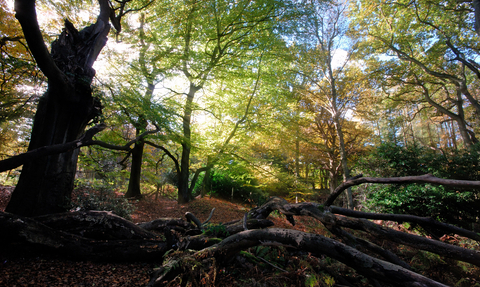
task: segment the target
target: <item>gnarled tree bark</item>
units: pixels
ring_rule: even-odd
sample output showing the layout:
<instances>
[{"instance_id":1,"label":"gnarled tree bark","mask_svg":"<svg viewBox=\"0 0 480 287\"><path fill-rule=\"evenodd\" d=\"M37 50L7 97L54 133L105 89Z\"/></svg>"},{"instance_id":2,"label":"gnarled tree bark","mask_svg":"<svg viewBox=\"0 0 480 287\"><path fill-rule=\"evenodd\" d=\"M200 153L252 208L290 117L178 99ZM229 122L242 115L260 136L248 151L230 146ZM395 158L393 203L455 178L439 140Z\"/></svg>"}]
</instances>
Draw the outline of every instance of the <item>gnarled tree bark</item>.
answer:
<instances>
[{"instance_id":1,"label":"gnarled tree bark","mask_svg":"<svg viewBox=\"0 0 480 287\"><path fill-rule=\"evenodd\" d=\"M47 49L37 21L35 1L25 0L15 0L16 17L20 23L29 47L39 67L48 79L48 85L46 93L40 99L34 119L34 123L28 150L32 151L42 147L67 143L77 140L82 134L88 123L101 113L101 106L99 101L93 97L90 85L95 74L92 66L107 40L107 36L110 30L109 18L110 14L110 8L108 0L99 0L100 10L96 23L79 31L67 19L63 31L57 40L52 43L51 52ZM78 149L74 149L69 151L40 158L24 164L20 178L7 208L9 212L26 216L32 216L64 211L70 197L73 186L77 163Z\"/></svg>"}]
</instances>

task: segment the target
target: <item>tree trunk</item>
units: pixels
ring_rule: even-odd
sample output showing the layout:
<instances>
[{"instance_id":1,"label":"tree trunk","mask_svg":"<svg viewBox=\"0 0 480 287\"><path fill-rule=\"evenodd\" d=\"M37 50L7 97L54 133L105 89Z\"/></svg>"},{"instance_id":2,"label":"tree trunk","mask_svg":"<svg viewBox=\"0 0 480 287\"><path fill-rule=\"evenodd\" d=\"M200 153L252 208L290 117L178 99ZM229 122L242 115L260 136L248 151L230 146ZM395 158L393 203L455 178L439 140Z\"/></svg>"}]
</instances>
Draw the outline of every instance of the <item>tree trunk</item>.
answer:
<instances>
[{"instance_id":1,"label":"tree trunk","mask_svg":"<svg viewBox=\"0 0 480 287\"><path fill-rule=\"evenodd\" d=\"M125 195L126 198L135 198L139 199L142 198L141 189L140 190L141 173L143 161L143 155L145 142L144 139L140 139L140 140L136 142L132 151L132 160L130 174L129 183L127 191ZM148 123L144 116L140 115L138 121L135 123L136 133L137 138L142 132L146 130ZM153 88L149 90L153 91Z\"/></svg>"},{"instance_id":2,"label":"tree trunk","mask_svg":"<svg viewBox=\"0 0 480 287\"><path fill-rule=\"evenodd\" d=\"M191 82L190 86L186 101L183 119L183 129L182 150L182 154L180 168L180 172L178 186L178 203L185 203L190 201L191 195L189 188L190 163L191 141L191 117L193 109L193 101L195 93L200 89Z\"/></svg>"},{"instance_id":3,"label":"tree trunk","mask_svg":"<svg viewBox=\"0 0 480 287\"><path fill-rule=\"evenodd\" d=\"M5 211L25 216L31 216L65 211L68 205L73 187L77 163L78 149L64 153L45 157L26 163L23 167L21 175L7 207ZM29 150L35 149L40 147L63 143L75 140L83 132L86 125L91 116L67 103L56 105L55 100L50 97L47 92L39 104L35 118ZM89 103L83 103L77 106L83 105L86 110ZM47 106L54 106L53 110Z\"/></svg>"},{"instance_id":4,"label":"tree trunk","mask_svg":"<svg viewBox=\"0 0 480 287\"><path fill-rule=\"evenodd\" d=\"M455 150L459 149L458 148L456 136L455 129L455 124L454 126L453 121L450 121L450 127L449 131L452 142L452 145ZM447 123L448 125L448 122Z\"/></svg>"},{"instance_id":5,"label":"tree trunk","mask_svg":"<svg viewBox=\"0 0 480 287\"><path fill-rule=\"evenodd\" d=\"M142 198L141 190L140 186L142 165L143 163L143 155L145 142L143 139L136 142L132 152L132 159L128 189L125 195L126 198L135 198L139 199ZM145 36L144 31L145 16L142 12L140 20L141 21L140 28L140 39L141 49L139 57L139 63L144 77L147 83L147 87L143 101L150 103L152 98L155 87L153 80L157 75L158 71L149 72L146 66L145 54L148 47L145 45L144 40ZM133 121L136 131L136 137L147 129L148 123L144 115L139 113L137 121Z\"/></svg>"},{"instance_id":6,"label":"tree trunk","mask_svg":"<svg viewBox=\"0 0 480 287\"><path fill-rule=\"evenodd\" d=\"M100 104L92 95L91 82L96 72L91 68L100 51L106 43L109 30L108 17L110 10L107 1L100 1L101 11L97 23L78 32L68 20L65 21L65 28L57 40L53 42L50 54L44 44L36 19L35 5L34 1L17 1L15 8L17 13L16 17L20 22L29 46L39 66L48 79L48 87L46 93L41 98L35 115L29 150L33 150L41 147L70 142L76 140L83 132L87 124L102 112ZM5 211L25 216L39 215L63 211L67 208L73 187L77 163L78 149L67 152L38 159L24 165L20 178Z\"/></svg>"},{"instance_id":7,"label":"tree trunk","mask_svg":"<svg viewBox=\"0 0 480 287\"><path fill-rule=\"evenodd\" d=\"M143 197L142 196L140 186L141 174L143 159L143 153L145 142L141 140L137 142L132 150L132 159L130 175L128 188L125 197L128 198L135 198L139 199Z\"/></svg>"},{"instance_id":8,"label":"tree trunk","mask_svg":"<svg viewBox=\"0 0 480 287\"><path fill-rule=\"evenodd\" d=\"M338 138L339 138L339 146L343 171L343 176L345 182L349 177L350 179L350 172L348 167L347 156L343 133L342 129L338 115L336 115L332 118L334 118L334 123ZM348 207L348 208L353 209L353 198L351 188L347 188L346 192Z\"/></svg>"},{"instance_id":9,"label":"tree trunk","mask_svg":"<svg viewBox=\"0 0 480 287\"><path fill-rule=\"evenodd\" d=\"M207 168L209 169L206 169L202 183L201 197L203 198L203 197L211 191L211 168ZM211 158L207 159L207 166L211 165L210 164L210 159Z\"/></svg>"}]
</instances>

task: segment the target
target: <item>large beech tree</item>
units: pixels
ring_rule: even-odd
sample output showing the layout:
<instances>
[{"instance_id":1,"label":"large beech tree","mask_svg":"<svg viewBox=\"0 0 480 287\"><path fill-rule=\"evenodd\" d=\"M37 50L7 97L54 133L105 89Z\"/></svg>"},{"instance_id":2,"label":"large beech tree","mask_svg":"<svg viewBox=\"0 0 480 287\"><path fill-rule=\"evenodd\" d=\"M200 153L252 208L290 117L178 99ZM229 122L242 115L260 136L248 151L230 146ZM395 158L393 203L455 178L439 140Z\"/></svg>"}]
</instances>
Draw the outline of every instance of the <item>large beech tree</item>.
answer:
<instances>
[{"instance_id":1,"label":"large beech tree","mask_svg":"<svg viewBox=\"0 0 480 287\"><path fill-rule=\"evenodd\" d=\"M16 17L22 26L25 38L38 66L48 80L48 89L40 99L34 119L34 123L28 150L34 150L41 147L72 142L80 137L89 123L101 113L101 104L92 94L91 83L96 71L92 67L102 49L107 41L107 36L110 30L109 20L112 10L107 0L99 0L100 10L96 23L78 31L70 21L65 20L65 25L57 40L52 43L50 52L45 43L37 19L35 1L29 0L17 0L15 4ZM77 163L78 149L71 149L70 151L36 159L23 165L22 173L6 210L19 215L30 216L64 211L68 203L73 186Z\"/></svg>"},{"instance_id":2,"label":"large beech tree","mask_svg":"<svg viewBox=\"0 0 480 287\"><path fill-rule=\"evenodd\" d=\"M392 2L380 0L376 1L352 1L351 26L361 41L358 49L363 52L363 59L374 72L368 77L377 81L385 91L385 96L406 103L409 109L423 109L428 108L433 116L442 115L443 119L455 122L463 142L467 147L478 142L476 137L480 107L476 93L480 73L478 61L479 50L478 37L473 29L475 25L475 9L478 5L478 1L452 1L436 2L420 0Z\"/></svg>"},{"instance_id":3,"label":"large beech tree","mask_svg":"<svg viewBox=\"0 0 480 287\"><path fill-rule=\"evenodd\" d=\"M305 79L305 88L303 92L305 101L311 102L310 107L314 113L321 113L321 111L329 111L338 141L338 146L343 174L345 180L350 177L350 171L348 165L348 157L344 134L343 121L349 104L355 95L354 77L349 77L349 59L354 50L354 43L346 37L348 25L346 16L347 10L347 5L341 1L334 1L327 4L322 1L311 1L312 13L305 21L305 25L300 28L298 34L298 41L303 51L298 53L299 73ZM347 191L348 208L353 208L353 199L351 190ZM344 60L335 54L343 52L347 54Z\"/></svg>"},{"instance_id":4,"label":"large beech tree","mask_svg":"<svg viewBox=\"0 0 480 287\"><path fill-rule=\"evenodd\" d=\"M161 36L152 37L151 41L158 45L157 50L167 50L171 51L168 56L176 65L167 71L175 76L178 85L166 86L176 98L179 109L178 114L178 120L181 124L180 138L176 140L181 147L181 155L177 160L174 153L161 146L169 157L174 161L178 181L178 201L182 203L190 201L194 182L190 180L192 151L195 147L195 135L192 126L198 107L198 96L213 85L214 80L221 79L235 79L252 61L256 61L267 45L276 37L274 29L278 22L287 12L286 6L288 1L267 0L257 1L248 1L173 1L159 2L155 9L155 17L162 15L161 19L152 23L151 27L159 26L170 27L166 32L169 36L167 41L157 41Z\"/></svg>"}]
</instances>

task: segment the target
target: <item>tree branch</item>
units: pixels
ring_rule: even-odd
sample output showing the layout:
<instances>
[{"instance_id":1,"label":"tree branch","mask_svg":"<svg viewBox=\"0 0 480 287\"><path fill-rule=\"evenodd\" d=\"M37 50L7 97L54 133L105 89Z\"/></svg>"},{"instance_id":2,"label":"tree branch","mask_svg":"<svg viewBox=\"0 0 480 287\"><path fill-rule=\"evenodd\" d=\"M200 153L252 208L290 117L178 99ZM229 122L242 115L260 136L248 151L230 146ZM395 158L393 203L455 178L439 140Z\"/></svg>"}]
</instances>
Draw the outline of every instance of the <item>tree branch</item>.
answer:
<instances>
[{"instance_id":1,"label":"tree branch","mask_svg":"<svg viewBox=\"0 0 480 287\"><path fill-rule=\"evenodd\" d=\"M412 176L400 177L384 178L362 177L362 175L356 177L352 179L348 180L344 182L334 190L334 191L327 199L324 203L325 206L329 206L333 204L334 200L347 188L365 183L397 184L424 183L428 183L438 185L471 188L480 188L480 181L455 180L449 179L444 179L438 178L430 174L427 174L419 176Z\"/></svg>"},{"instance_id":2,"label":"tree branch","mask_svg":"<svg viewBox=\"0 0 480 287\"><path fill-rule=\"evenodd\" d=\"M35 1L31 0L15 0L15 10L16 14L15 16L18 20L22 28L25 38L39 68L49 80L61 81L66 83L64 74L61 71L56 65L48 50L39 27L36 12Z\"/></svg>"},{"instance_id":3,"label":"tree branch","mask_svg":"<svg viewBox=\"0 0 480 287\"><path fill-rule=\"evenodd\" d=\"M421 217L412 215L394 214L382 214L361 212L334 206L330 206L329 209L332 213L352 217L368 219L381 220L393 221L400 222L409 222L416 223L422 226L429 226L442 231L446 233L452 233L472 239L480 242L480 234L461 228L445 223L440 222L428 217Z\"/></svg>"},{"instance_id":4,"label":"tree branch","mask_svg":"<svg viewBox=\"0 0 480 287\"><path fill-rule=\"evenodd\" d=\"M161 149L167 156L171 158L174 163L176 170L177 174L180 174L180 166L178 160L169 150L164 147L149 141L145 141L145 144L147 144L159 149Z\"/></svg>"},{"instance_id":5,"label":"tree branch","mask_svg":"<svg viewBox=\"0 0 480 287\"><path fill-rule=\"evenodd\" d=\"M335 228L344 227L365 231L379 238L385 238L398 243L434 253L457 260L471 263L480 267L480 252L455 246L435 240L416 235L406 233L383 227L364 219L354 219L335 215L322 205L308 202L295 204L290 204L285 200L274 196L261 207L253 210L249 214L251 218L262 219L266 218L273 210L277 210L284 214L291 223L293 220L293 215L311 216L322 222L325 227L335 233Z\"/></svg>"},{"instance_id":6,"label":"tree branch","mask_svg":"<svg viewBox=\"0 0 480 287\"><path fill-rule=\"evenodd\" d=\"M41 157L56 154L62 153L73 150L80 147L90 145L87 143L92 143L91 138L97 133L101 131L107 127L103 124L98 124L100 125L95 126L90 129L80 138L74 141L66 143L42 147L16 156L11 157L7 159L0 161L0 172L2 172L13 169L26 163L27 162L33 161Z\"/></svg>"},{"instance_id":7,"label":"tree branch","mask_svg":"<svg viewBox=\"0 0 480 287\"><path fill-rule=\"evenodd\" d=\"M13 169L26 163L27 162L35 160L41 157L62 153L86 146L97 145L108 149L117 150L129 151L131 150L130 146L136 142L146 137L147 135L157 133L160 128L150 131L146 131L124 145L120 146L110 144L100 141L92 140L93 136L106 128L106 124L99 124L86 131L85 134L78 139L67 143L48 146L43 147L0 161L0 172L2 172Z\"/></svg>"},{"instance_id":8,"label":"tree branch","mask_svg":"<svg viewBox=\"0 0 480 287\"><path fill-rule=\"evenodd\" d=\"M372 278L404 286L427 286L444 287L447 286L399 266L370 256L337 241L320 235L307 233L295 230L272 228L267 229L244 231L228 237L215 245L204 249L194 254L186 253L183 257L173 259L169 264L180 267L175 268L162 267L154 276L147 286L164 286L163 283L173 280L171 275L182 274L184 268L188 268L189 264L187 262L193 258L199 261L204 260L210 260L213 256L215 259L214 264L221 264L231 258L240 251L251 247L263 245L275 245L288 246L308 252L315 256L321 256L325 255L331 258L339 261L353 268L362 274ZM211 265L205 262L205 266Z\"/></svg>"}]
</instances>

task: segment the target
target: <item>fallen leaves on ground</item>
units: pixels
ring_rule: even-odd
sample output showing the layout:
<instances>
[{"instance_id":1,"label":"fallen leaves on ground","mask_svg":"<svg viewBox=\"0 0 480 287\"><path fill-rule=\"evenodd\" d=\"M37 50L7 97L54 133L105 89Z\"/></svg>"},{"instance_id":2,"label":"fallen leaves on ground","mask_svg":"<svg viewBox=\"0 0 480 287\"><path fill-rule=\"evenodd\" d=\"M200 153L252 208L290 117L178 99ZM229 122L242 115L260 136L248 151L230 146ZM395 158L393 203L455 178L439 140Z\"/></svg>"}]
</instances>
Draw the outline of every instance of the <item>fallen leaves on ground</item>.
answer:
<instances>
[{"instance_id":1,"label":"fallen leaves on ground","mask_svg":"<svg viewBox=\"0 0 480 287\"><path fill-rule=\"evenodd\" d=\"M75 286L79 287L96 286L145 286L148 282L153 265L142 263L136 263L122 264L118 263L76 262L67 260L51 258L29 257L23 258L5 259L0 265L0 286L35 286L39 287L62 286Z\"/></svg>"},{"instance_id":2,"label":"fallen leaves on ground","mask_svg":"<svg viewBox=\"0 0 480 287\"><path fill-rule=\"evenodd\" d=\"M203 223L208 217L212 209L215 208L213 216L211 220L212 223L223 223L242 218L245 212L246 212L251 208L214 198L206 197L204 198L198 198L186 204L179 204L175 201L167 199L160 199L156 200L148 198L138 201L134 203L135 211L132 215L132 220L134 223L145 222L160 218L184 218L185 212L191 212Z\"/></svg>"},{"instance_id":3,"label":"fallen leaves on ground","mask_svg":"<svg viewBox=\"0 0 480 287\"><path fill-rule=\"evenodd\" d=\"M149 280L151 271L155 266L150 263L114 263L78 262L47 256L38 257L25 254L14 256L0 254L0 286L47 286L51 287L64 286L145 286ZM233 203L220 199L207 197L198 199L186 204L179 204L174 200L162 198L156 200L152 198L147 198L132 203L135 207L135 211L132 215L132 221L136 223L149 221L159 218L183 218L186 212L192 212L202 223L207 219L212 209L216 208L210 223L224 223L242 218L251 207ZM0 210L4 211L14 187L0 187ZM271 218L278 227L292 227L282 216ZM306 229L311 223L309 219L298 219L296 229Z\"/></svg>"}]
</instances>

